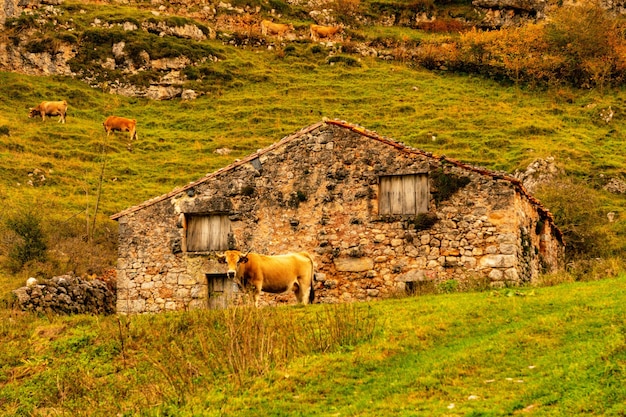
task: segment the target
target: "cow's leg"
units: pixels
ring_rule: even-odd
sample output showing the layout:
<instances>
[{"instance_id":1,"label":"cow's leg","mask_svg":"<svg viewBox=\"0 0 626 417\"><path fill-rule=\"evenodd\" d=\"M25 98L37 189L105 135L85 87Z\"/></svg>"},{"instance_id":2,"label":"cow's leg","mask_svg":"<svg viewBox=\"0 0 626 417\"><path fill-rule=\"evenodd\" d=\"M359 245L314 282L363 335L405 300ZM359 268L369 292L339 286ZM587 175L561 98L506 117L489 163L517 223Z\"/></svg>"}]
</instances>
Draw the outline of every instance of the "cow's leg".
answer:
<instances>
[{"instance_id":1,"label":"cow's leg","mask_svg":"<svg viewBox=\"0 0 626 417\"><path fill-rule=\"evenodd\" d=\"M297 281L294 285L294 292L296 296L298 303L305 305L309 304L311 286L307 284L307 278L299 277Z\"/></svg>"},{"instance_id":2,"label":"cow's leg","mask_svg":"<svg viewBox=\"0 0 626 417\"><path fill-rule=\"evenodd\" d=\"M298 304L302 304L303 300L303 297L302 288L299 283L299 278L296 278L296 281L292 284L292 289L296 297Z\"/></svg>"},{"instance_id":3,"label":"cow's leg","mask_svg":"<svg viewBox=\"0 0 626 417\"><path fill-rule=\"evenodd\" d=\"M300 300L299 300L301 304L305 305L309 304L310 295L311 287L310 285L305 285L305 284L307 280L305 279L300 281L301 285L300 286Z\"/></svg>"},{"instance_id":4,"label":"cow's leg","mask_svg":"<svg viewBox=\"0 0 626 417\"><path fill-rule=\"evenodd\" d=\"M259 308L259 301L260 297L261 289L255 286L253 295L254 303L255 307Z\"/></svg>"}]
</instances>

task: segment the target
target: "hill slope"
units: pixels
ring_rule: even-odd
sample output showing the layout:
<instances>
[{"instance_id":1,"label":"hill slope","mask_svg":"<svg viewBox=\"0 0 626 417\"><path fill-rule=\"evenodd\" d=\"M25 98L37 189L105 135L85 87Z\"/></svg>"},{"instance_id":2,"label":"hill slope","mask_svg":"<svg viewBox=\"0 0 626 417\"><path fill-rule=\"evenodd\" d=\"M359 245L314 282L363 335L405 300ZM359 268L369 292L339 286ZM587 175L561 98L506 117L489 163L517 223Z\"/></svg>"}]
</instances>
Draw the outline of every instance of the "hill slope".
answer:
<instances>
[{"instance_id":1,"label":"hill slope","mask_svg":"<svg viewBox=\"0 0 626 417\"><path fill-rule=\"evenodd\" d=\"M241 45L219 37L196 40L163 34L162 52L183 48L188 54L205 53L218 58L196 66L205 94L194 100L159 101L108 94L111 84L95 83L99 89L65 76L37 77L0 72L0 171L0 197L5 203L3 221L21 213L34 212L49 233L51 263L29 267L20 276L66 272L69 268L81 274L96 272L113 264L116 224L109 221L108 215L183 185L325 117L343 119L419 148L496 170L521 171L536 158L552 157L585 196L587 206L570 211L572 193L553 188L538 194L566 228L576 228L580 220L590 224L582 238L592 242L587 248L603 248L590 256L616 255L623 251L623 194L611 194L601 190L610 180L623 181L624 162L620 152L624 128L624 90L529 89L472 76L422 70L409 62L395 61L342 52L336 46L297 37L290 42L260 38L255 45ZM110 55L125 32L118 26L124 22L151 23L149 9L69 2L59 6L58 20L74 37L62 35L63 42L80 42L81 47L99 39L104 56ZM67 99L70 109L66 125L27 118L28 108L45 99ZM105 137L101 123L110 114L137 118L139 139L130 145L124 135ZM23 18L16 27L53 41L49 21ZM149 30L130 30L126 43L156 42ZM383 27L391 40L401 37L394 28L412 36L424 36L423 32L403 28ZM88 254L95 251L94 242L103 251L97 258ZM172 17L159 16L160 21L179 22ZM96 55L91 63L105 71ZM105 72L122 76L121 70ZM216 150L231 150L226 156ZM83 239L90 240L90 245L80 244ZM606 221L609 212L615 221ZM79 27L83 34L70 31Z\"/></svg>"},{"instance_id":2,"label":"hill slope","mask_svg":"<svg viewBox=\"0 0 626 417\"><path fill-rule=\"evenodd\" d=\"M626 410L626 389L623 383L626 360L625 277L539 289L504 290L492 292L430 296L345 305L184 312L134 317L42 317L0 310L0 338L3 348L0 363L0 415L145 416L291 415L428 416L472 415L495 416L526 414L537 416L622 415Z\"/></svg>"}]
</instances>

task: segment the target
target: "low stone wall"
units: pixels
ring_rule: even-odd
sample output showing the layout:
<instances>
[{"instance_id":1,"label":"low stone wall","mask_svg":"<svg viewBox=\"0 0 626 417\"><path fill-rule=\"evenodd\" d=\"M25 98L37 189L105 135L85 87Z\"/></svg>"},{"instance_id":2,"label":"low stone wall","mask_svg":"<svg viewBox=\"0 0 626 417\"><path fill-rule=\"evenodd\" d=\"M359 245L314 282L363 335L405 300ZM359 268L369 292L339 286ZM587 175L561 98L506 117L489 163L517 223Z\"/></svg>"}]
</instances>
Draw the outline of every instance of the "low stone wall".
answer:
<instances>
[{"instance_id":1,"label":"low stone wall","mask_svg":"<svg viewBox=\"0 0 626 417\"><path fill-rule=\"evenodd\" d=\"M51 312L61 314L110 314L115 313L116 299L116 291L112 285L100 280L86 280L69 274L38 282L29 279L28 285L17 289L12 292L16 295L19 308L25 311L44 312Z\"/></svg>"}]
</instances>

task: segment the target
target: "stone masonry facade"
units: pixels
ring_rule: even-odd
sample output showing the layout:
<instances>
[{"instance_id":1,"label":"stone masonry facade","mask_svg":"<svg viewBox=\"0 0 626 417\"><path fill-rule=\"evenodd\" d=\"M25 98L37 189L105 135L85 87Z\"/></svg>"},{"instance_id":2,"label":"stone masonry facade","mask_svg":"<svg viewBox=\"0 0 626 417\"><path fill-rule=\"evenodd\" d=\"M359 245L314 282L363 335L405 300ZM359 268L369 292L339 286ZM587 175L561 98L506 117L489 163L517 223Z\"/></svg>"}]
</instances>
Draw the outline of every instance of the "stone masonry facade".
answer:
<instances>
[{"instance_id":1,"label":"stone masonry facade","mask_svg":"<svg viewBox=\"0 0 626 417\"><path fill-rule=\"evenodd\" d=\"M186 252L187 219L189 215L218 213L227 216L230 226L227 249L249 250L269 255L306 250L314 256L316 267L316 302L331 303L381 299L424 285L453 281L461 285L482 282L495 287L530 283L542 273L561 269L565 243L550 213L513 178L417 150L345 122L327 121L312 125L272 145L184 187L111 216L119 221L119 257L117 269L117 310L121 313L141 313L211 307L211 295L207 276L226 272L216 258L218 251ZM380 180L383 176L428 175L428 212L409 215L379 214ZM294 294L262 295L262 304L295 303ZM226 284L235 295L230 302L241 302L233 283Z\"/></svg>"}]
</instances>

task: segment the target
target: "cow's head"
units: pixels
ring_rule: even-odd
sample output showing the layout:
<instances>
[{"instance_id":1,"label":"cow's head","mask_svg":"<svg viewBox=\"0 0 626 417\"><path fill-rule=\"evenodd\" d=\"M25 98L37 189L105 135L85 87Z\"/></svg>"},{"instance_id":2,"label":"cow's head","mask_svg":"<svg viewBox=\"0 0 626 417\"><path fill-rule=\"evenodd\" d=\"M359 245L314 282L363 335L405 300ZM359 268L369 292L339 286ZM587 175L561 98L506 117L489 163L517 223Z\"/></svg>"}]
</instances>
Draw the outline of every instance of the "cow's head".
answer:
<instances>
[{"instance_id":1,"label":"cow's head","mask_svg":"<svg viewBox=\"0 0 626 417\"><path fill-rule=\"evenodd\" d=\"M40 115L40 111L36 108L30 108L29 111L28 117L31 118L32 118L36 116Z\"/></svg>"},{"instance_id":2,"label":"cow's head","mask_svg":"<svg viewBox=\"0 0 626 417\"><path fill-rule=\"evenodd\" d=\"M222 254L217 254L217 258L219 262L227 264L227 274L229 278L235 278L239 265L248 262L248 258L247 256L249 252L245 254L239 251L231 250L225 252Z\"/></svg>"}]
</instances>

